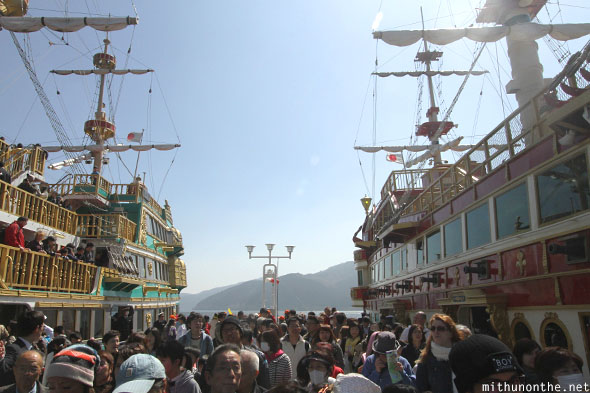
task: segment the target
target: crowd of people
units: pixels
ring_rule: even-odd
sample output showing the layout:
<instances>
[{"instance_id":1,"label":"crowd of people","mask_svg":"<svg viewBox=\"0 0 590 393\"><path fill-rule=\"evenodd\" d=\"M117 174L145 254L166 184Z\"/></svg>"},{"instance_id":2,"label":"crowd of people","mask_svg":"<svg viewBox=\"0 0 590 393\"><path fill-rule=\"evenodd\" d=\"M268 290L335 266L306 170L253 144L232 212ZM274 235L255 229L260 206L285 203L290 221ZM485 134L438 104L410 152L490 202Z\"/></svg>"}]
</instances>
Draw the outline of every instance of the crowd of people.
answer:
<instances>
[{"instance_id":1,"label":"crowd of people","mask_svg":"<svg viewBox=\"0 0 590 393\"><path fill-rule=\"evenodd\" d=\"M56 239L52 236L47 234L42 230L38 230L35 234L34 238L26 243L23 228L28 224L28 218L24 217L20 217L3 230L3 244L18 248L22 251L33 251L50 255L51 256L60 256L64 258L76 261L94 262L94 244L90 242L82 243L77 247L70 243L64 246L58 247Z\"/></svg>"},{"instance_id":2,"label":"crowd of people","mask_svg":"<svg viewBox=\"0 0 590 393\"><path fill-rule=\"evenodd\" d=\"M280 393L302 392L327 393L414 393L418 392L449 393L509 392L514 391L589 391L582 372L583 360L568 349L557 347L542 348L533 340L525 338L518 341L512 350L496 338L482 334L472 334L467 327L456 324L450 316L438 313L428 317L422 312L415 313L412 325L404 326L390 317L383 317L379 323L366 316L350 318L334 309L327 308L321 313L300 314L289 309L276 320L265 308L255 315L219 313L210 318L197 312L170 317L160 314L152 327L143 332L109 330L100 340L92 338L83 343L79 332L66 335L61 326L52 330L45 326L43 312L27 310L8 329L0 328L0 392L37 393L255 393L263 392Z\"/></svg>"}]
</instances>

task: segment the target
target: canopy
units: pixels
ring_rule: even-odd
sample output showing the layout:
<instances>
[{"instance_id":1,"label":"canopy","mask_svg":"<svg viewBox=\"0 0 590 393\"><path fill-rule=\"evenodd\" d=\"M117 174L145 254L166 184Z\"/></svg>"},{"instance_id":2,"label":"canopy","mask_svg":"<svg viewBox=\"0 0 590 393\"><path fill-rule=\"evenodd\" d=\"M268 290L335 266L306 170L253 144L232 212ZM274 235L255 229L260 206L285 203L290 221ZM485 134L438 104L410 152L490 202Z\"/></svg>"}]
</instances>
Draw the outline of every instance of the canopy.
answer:
<instances>
[{"instance_id":1,"label":"canopy","mask_svg":"<svg viewBox=\"0 0 590 393\"><path fill-rule=\"evenodd\" d=\"M19 33L27 33L37 31L44 27L59 32L75 32L87 26L100 31L114 31L123 29L130 25L138 25L138 17L78 17L74 18L62 17L4 17L0 16L0 28Z\"/></svg>"},{"instance_id":2,"label":"canopy","mask_svg":"<svg viewBox=\"0 0 590 393\"><path fill-rule=\"evenodd\" d=\"M406 71L404 72L375 72L372 74L381 77L387 77L391 76L402 77L406 76L417 77L425 75L428 76L434 76L438 75L445 76L455 75L459 76L472 75L482 75L490 72L487 71L433 71Z\"/></svg>"},{"instance_id":3,"label":"canopy","mask_svg":"<svg viewBox=\"0 0 590 393\"><path fill-rule=\"evenodd\" d=\"M472 28L450 29L422 30L380 31L373 32L373 37L395 46L409 46L423 39L428 42L437 45L445 45L456 41L463 38L467 38L477 42L494 42L506 37L520 41L525 41L536 40L546 35L548 35L557 40L564 41L579 38L590 33L590 23L574 24L561 24L549 25L533 23L523 23L510 26L476 27Z\"/></svg>"},{"instance_id":4,"label":"canopy","mask_svg":"<svg viewBox=\"0 0 590 393\"><path fill-rule=\"evenodd\" d=\"M92 74L103 75L107 74L124 75L129 73L138 75L143 74L155 71L151 69L127 69L123 70L107 69L94 69L90 70L53 70L49 72L60 75L69 75L73 74L80 75L88 75Z\"/></svg>"}]
</instances>

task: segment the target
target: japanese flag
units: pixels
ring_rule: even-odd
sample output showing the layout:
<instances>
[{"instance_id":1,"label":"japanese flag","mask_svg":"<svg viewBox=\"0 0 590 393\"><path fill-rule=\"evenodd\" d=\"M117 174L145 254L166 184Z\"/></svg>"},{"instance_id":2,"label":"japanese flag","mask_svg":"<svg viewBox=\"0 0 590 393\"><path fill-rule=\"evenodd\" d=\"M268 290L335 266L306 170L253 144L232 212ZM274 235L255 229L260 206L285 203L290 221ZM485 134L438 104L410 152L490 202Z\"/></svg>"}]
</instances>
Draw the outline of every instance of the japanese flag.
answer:
<instances>
[{"instance_id":1,"label":"japanese flag","mask_svg":"<svg viewBox=\"0 0 590 393\"><path fill-rule=\"evenodd\" d=\"M403 159L402 154L388 154L386 157L387 161L399 163L403 163Z\"/></svg>"},{"instance_id":2,"label":"japanese flag","mask_svg":"<svg viewBox=\"0 0 590 393\"><path fill-rule=\"evenodd\" d=\"M133 132L128 134L127 139L128 142L136 142L140 143L142 139L143 135L143 132Z\"/></svg>"}]
</instances>

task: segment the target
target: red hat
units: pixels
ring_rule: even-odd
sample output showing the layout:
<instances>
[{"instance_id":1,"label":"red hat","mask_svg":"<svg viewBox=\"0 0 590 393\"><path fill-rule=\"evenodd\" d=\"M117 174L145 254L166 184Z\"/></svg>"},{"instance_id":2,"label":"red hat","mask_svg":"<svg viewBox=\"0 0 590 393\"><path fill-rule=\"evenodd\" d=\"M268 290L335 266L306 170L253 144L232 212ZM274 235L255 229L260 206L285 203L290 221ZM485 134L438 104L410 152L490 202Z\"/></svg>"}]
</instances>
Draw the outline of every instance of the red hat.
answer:
<instances>
[{"instance_id":1,"label":"red hat","mask_svg":"<svg viewBox=\"0 0 590 393\"><path fill-rule=\"evenodd\" d=\"M170 315L169 319L177 320L177 316L175 315Z\"/></svg>"}]
</instances>

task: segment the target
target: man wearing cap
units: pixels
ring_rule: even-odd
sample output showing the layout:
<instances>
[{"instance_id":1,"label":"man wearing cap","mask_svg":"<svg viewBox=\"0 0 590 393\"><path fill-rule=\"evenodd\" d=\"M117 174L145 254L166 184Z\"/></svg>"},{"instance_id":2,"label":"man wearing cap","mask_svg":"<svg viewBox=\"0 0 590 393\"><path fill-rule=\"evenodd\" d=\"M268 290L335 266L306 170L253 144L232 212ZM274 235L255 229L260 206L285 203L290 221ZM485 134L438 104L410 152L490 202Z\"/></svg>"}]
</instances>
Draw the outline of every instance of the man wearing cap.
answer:
<instances>
[{"instance_id":1,"label":"man wearing cap","mask_svg":"<svg viewBox=\"0 0 590 393\"><path fill-rule=\"evenodd\" d=\"M51 392L63 392L80 393L88 391L89 388L93 387L95 373L100 364L100 359L97 353L93 348L81 344L77 344L65 348L58 352L53 358L46 370L47 382L48 387Z\"/></svg>"},{"instance_id":2,"label":"man wearing cap","mask_svg":"<svg viewBox=\"0 0 590 393\"><path fill-rule=\"evenodd\" d=\"M504 343L488 335L477 334L454 344L449 354L449 359L455 377L454 382L458 393L474 393L498 391L526 391L524 383L524 372L518 363L516 358Z\"/></svg>"},{"instance_id":3,"label":"man wearing cap","mask_svg":"<svg viewBox=\"0 0 590 393\"><path fill-rule=\"evenodd\" d=\"M21 353L17 358L13 369L15 381L16 383L0 388L0 393L14 393L27 392L46 393L47 389L42 385L40 384L38 380L43 370L43 358L40 352L33 350L32 350Z\"/></svg>"},{"instance_id":4,"label":"man wearing cap","mask_svg":"<svg viewBox=\"0 0 590 393\"><path fill-rule=\"evenodd\" d=\"M13 343L6 346L4 358L0 360L0 386L4 386L9 385L15 382L13 370L17 357L22 353L32 349L37 349L36 344L40 339L43 329L45 317L43 313L39 311L28 311L19 315L17 323L17 338Z\"/></svg>"},{"instance_id":5,"label":"man wearing cap","mask_svg":"<svg viewBox=\"0 0 590 393\"><path fill-rule=\"evenodd\" d=\"M154 323L153 327L159 330L160 334L162 334L162 332L167 322L165 316L166 315L162 312L161 311L158 315L158 320L155 322Z\"/></svg>"},{"instance_id":6,"label":"man wearing cap","mask_svg":"<svg viewBox=\"0 0 590 393\"><path fill-rule=\"evenodd\" d=\"M113 393L162 393L166 392L167 385L165 369L161 362L153 356L146 354L137 354L130 357L122 363L117 374L117 385Z\"/></svg>"},{"instance_id":7,"label":"man wearing cap","mask_svg":"<svg viewBox=\"0 0 590 393\"><path fill-rule=\"evenodd\" d=\"M238 320L235 316L229 316L219 324L220 328L220 334L222 339L225 344L234 344L240 349L245 348L242 341L243 330ZM253 348L247 348L254 351L257 355L259 359L259 374L256 380L259 385L265 388L270 388L270 376L268 363L263 353Z\"/></svg>"},{"instance_id":8,"label":"man wearing cap","mask_svg":"<svg viewBox=\"0 0 590 393\"><path fill-rule=\"evenodd\" d=\"M388 368L386 353L389 351L395 351L399 348L399 344L396 339L395 334L385 331L377 334L376 338L372 346L373 354L367 357L363 367L362 374L376 384L383 388L389 385L393 384ZM398 355L397 360L396 369L400 374L402 378L398 383L415 386L415 377L410 364L404 357Z\"/></svg>"}]
</instances>

